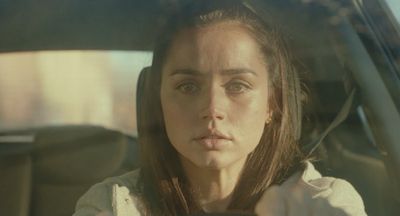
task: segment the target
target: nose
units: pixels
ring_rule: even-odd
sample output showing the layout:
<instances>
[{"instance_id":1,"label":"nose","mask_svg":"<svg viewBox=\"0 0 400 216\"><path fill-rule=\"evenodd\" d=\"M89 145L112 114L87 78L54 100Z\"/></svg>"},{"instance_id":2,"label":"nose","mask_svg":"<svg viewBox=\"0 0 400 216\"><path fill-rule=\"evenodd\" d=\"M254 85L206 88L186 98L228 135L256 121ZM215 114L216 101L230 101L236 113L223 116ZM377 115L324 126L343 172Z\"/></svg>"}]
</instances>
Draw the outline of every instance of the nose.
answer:
<instances>
[{"instance_id":1,"label":"nose","mask_svg":"<svg viewBox=\"0 0 400 216\"><path fill-rule=\"evenodd\" d=\"M208 120L221 120L225 119L226 115L225 111L226 103L227 98L226 97L225 92L222 87L215 86L209 88L208 91L205 91L202 97L203 97L201 101L202 101L200 106L201 108L199 114L201 119Z\"/></svg>"}]
</instances>

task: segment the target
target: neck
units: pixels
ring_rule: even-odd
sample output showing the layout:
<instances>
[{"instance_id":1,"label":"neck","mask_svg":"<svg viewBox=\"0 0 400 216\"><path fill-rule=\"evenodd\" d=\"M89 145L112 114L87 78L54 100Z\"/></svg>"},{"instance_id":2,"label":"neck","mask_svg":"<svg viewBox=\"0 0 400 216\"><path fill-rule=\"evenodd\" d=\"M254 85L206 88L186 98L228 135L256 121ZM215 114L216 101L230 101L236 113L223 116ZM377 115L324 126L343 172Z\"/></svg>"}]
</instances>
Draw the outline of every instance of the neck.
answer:
<instances>
[{"instance_id":1,"label":"neck","mask_svg":"<svg viewBox=\"0 0 400 216\"><path fill-rule=\"evenodd\" d=\"M195 193L194 195L205 212L225 212L231 200L232 194L236 185L238 181L243 167L245 162L245 159L237 162L229 167L221 169L209 168L202 168L197 166L188 160L186 159L181 159L184 170Z\"/></svg>"}]
</instances>

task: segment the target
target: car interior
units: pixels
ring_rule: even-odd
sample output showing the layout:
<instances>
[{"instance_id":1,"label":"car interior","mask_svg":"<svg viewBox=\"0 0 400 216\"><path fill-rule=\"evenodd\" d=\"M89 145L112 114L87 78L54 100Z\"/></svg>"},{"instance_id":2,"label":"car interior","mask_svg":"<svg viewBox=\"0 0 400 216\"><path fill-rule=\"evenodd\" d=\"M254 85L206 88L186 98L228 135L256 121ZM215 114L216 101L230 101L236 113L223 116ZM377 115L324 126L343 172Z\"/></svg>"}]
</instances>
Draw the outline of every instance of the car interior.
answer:
<instances>
[{"instance_id":1,"label":"car interior","mask_svg":"<svg viewBox=\"0 0 400 216\"><path fill-rule=\"evenodd\" d=\"M400 211L400 83L399 57L394 55L394 51L400 52L400 28L387 24L383 26L385 7L381 0L350 1L322 0L250 0L245 2L265 20L279 26L293 48L299 69L308 89L307 102L304 108L303 132L300 143L322 175L343 178L350 182L362 196L368 216L399 215ZM103 181L106 177L116 176L139 167L137 136L99 125L52 125L11 129L0 123L0 215L15 216L60 216L72 214L78 198L94 184ZM80 50L100 50L151 51L157 31L170 11L190 0L116 0L78 1L46 0L38 2L31 0L0 0L0 56L18 52L35 51ZM146 75L151 69L147 67L142 69L137 85L130 88L136 89L136 112L141 111L141 101L148 96L145 91ZM332 126L334 121L342 117L340 124ZM348 112L342 114L347 100ZM388 41L389 33L395 35ZM0 97L0 103L8 103Z\"/></svg>"}]
</instances>

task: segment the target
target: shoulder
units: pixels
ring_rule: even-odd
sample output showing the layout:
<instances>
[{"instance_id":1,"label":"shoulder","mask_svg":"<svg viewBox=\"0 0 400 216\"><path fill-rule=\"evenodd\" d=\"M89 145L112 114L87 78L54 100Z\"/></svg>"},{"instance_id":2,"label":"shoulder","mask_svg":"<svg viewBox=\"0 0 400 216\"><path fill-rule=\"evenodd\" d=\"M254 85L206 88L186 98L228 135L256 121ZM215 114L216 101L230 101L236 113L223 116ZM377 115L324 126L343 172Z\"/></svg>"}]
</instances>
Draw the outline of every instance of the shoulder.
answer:
<instances>
[{"instance_id":1,"label":"shoulder","mask_svg":"<svg viewBox=\"0 0 400 216\"><path fill-rule=\"evenodd\" d=\"M362 216L366 215L363 202L359 194L351 184L345 180L332 177L323 177L314 167L309 161L308 161L304 170L293 175L280 185L274 185L267 189L257 206L258 210L264 212L271 208L269 205L275 205L272 210L279 212L285 212L289 209L294 210L300 214L297 215L307 215L311 214L318 215L335 215L358 216Z\"/></svg>"},{"instance_id":2,"label":"shoulder","mask_svg":"<svg viewBox=\"0 0 400 216\"><path fill-rule=\"evenodd\" d=\"M315 200L325 200L330 206L339 208L350 215L366 215L365 213L363 201L361 197L354 187L347 181L343 179L331 177L323 177L314 167L309 161L308 161L306 167L297 183L301 187L303 187L307 190L314 196Z\"/></svg>"},{"instance_id":3,"label":"shoulder","mask_svg":"<svg viewBox=\"0 0 400 216\"><path fill-rule=\"evenodd\" d=\"M118 191L119 197L123 194L123 195L127 195L131 194L134 190L139 176L140 170L138 169L120 176L108 178L103 181L92 186L83 196L79 198L75 208L75 212L73 216L78 216L95 215L101 213L110 213L114 211L113 203L115 199L115 191Z\"/></svg>"}]
</instances>

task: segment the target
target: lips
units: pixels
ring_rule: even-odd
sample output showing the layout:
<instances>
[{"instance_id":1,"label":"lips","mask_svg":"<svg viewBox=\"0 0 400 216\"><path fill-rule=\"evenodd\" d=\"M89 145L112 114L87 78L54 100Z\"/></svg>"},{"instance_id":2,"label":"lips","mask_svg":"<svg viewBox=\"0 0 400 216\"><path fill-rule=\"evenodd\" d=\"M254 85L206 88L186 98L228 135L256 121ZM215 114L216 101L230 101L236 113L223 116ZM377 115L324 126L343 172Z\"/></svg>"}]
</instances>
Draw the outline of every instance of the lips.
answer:
<instances>
[{"instance_id":1,"label":"lips","mask_svg":"<svg viewBox=\"0 0 400 216\"><path fill-rule=\"evenodd\" d=\"M195 141L205 148L207 150L220 150L224 148L232 139L228 136L218 131L214 130L215 131L208 131L205 133L204 133L196 138L195 137Z\"/></svg>"},{"instance_id":2,"label":"lips","mask_svg":"<svg viewBox=\"0 0 400 216\"><path fill-rule=\"evenodd\" d=\"M230 140L232 139L228 136L218 131L214 130L215 131L210 131L206 132L201 135L195 138L198 140L201 139L225 139Z\"/></svg>"}]
</instances>

